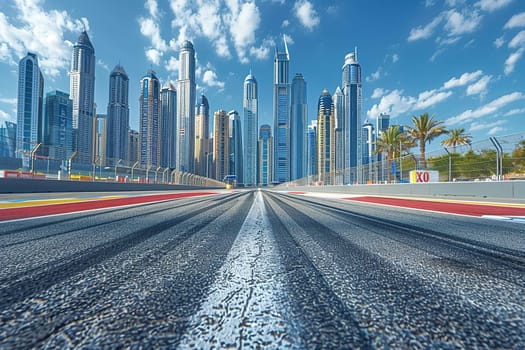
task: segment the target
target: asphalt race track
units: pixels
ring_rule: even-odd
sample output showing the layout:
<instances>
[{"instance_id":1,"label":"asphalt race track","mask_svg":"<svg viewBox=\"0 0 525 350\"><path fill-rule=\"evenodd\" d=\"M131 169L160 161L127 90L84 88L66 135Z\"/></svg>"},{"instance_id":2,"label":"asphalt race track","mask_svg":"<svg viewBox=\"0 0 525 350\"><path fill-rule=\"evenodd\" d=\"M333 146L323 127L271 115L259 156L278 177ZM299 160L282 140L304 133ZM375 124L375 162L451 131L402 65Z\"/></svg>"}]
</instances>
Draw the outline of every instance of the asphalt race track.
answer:
<instances>
[{"instance_id":1,"label":"asphalt race track","mask_svg":"<svg viewBox=\"0 0 525 350\"><path fill-rule=\"evenodd\" d=\"M525 223L517 221L423 211L356 200L309 197L303 195L256 190L174 197L146 203L112 207L97 206L95 210L0 222L0 349L54 348L235 349L269 348L274 349L356 349L360 348L425 349L487 348L525 349Z\"/></svg>"}]
</instances>

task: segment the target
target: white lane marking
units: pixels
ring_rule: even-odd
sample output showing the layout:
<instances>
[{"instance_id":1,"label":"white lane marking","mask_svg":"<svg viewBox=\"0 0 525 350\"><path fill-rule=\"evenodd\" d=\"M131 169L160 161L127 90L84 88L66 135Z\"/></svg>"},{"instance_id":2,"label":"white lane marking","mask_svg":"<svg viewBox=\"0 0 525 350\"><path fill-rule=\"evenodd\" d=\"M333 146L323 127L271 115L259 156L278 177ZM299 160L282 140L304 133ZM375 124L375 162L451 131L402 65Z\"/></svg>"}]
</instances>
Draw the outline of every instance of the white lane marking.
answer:
<instances>
[{"instance_id":1,"label":"white lane marking","mask_svg":"<svg viewBox=\"0 0 525 350\"><path fill-rule=\"evenodd\" d=\"M504 216L486 215L482 215L481 217L483 218L495 220L506 221L508 221L523 224L525 224L525 216Z\"/></svg>"},{"instance_id":2,"label":"white lane marking","mask_svg":"<svg viewBox=\"0 0 525 350\"><path fill-rule=\"evenodd\" d=\"M271 348L275 349L288 348L302 348L299 338L293 334L298 328L286 316L291 314L285 302L286 298L283 276L285 272L281 264L272 234L271 226L267 218L261 192L257 190L254 202L223 265L219 271L210 293L198 312L190 319L190 324L179 345L180 349L193 348Z\"/></svg>"}]
</instances>

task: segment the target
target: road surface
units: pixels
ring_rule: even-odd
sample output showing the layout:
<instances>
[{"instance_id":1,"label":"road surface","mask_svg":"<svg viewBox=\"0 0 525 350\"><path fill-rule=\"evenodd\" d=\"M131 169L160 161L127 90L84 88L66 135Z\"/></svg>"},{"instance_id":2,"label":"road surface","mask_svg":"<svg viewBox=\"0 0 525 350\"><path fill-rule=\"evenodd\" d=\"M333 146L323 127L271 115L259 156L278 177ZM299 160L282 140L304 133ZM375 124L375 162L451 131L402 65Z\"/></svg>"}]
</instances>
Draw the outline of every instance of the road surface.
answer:
<instances>
[{"instance_id":1,"label":"road surface","mask_svg":"<svg viewBox=\"0 0 525 350\"><path fill-rule=\"evenodd\" d=\"M300 349L323 348L494 348L525 349L525 225L518 221L422 211L355 200L307 197L302 195L262 191L242 191L173 198L139 205L110 207L87 211L0 222L0 349L43 348L241 348Z\"/></svg>"}]
</instances>

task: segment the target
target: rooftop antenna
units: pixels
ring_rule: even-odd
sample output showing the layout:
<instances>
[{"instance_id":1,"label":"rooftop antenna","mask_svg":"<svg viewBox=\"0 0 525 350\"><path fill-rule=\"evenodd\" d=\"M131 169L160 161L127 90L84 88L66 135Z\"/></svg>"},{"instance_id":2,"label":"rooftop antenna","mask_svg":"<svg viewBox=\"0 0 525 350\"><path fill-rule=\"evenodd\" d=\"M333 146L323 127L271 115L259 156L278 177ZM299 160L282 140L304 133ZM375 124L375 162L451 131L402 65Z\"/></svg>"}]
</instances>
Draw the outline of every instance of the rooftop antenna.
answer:
<instances>
[{"instance_id":1,"label":"rooftop antenna","mask_svg":"<svg viewBox=\"0 0 525 350\"><path fill-rule=\"evenodd\" d=\"M357 46L355 46L355 58L357 61Z\"/></svg>"}]
</instances>

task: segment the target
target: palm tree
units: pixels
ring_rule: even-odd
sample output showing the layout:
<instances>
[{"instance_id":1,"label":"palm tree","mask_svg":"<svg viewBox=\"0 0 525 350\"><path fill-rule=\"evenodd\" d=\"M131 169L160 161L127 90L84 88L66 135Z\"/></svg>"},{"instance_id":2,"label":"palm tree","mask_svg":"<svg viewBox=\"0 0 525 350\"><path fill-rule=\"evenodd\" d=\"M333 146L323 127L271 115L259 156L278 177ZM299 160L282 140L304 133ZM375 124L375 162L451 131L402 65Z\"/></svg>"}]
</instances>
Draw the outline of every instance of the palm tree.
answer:
<instances>
[{"instance_id":1,"label":"palm tree","mask_svg":"<svg viewBox=\"0 0 525 350\"><path fill-rule=\"evenodd\" d=\"M387 154L388 169L388 181L391 182L391 170L392 162L396 155L401 154L402 149L405 149L413 145L413 144L406 133L400 131L400 125L390 125L386 130L382 131L380 138L375 142L376 146L375 154L383 153L383 152Z\"/></svg>"},{"instance_id":2,"label":"palm tree","mask_svg":"<svg viewBox=\"0 0 525 350\"><path fill-rule=\"evenodd\" d=\"M467 145L471 143L471 138L473 137L469 134L465 134L465 129L463 128L460 128L456 129L452 129L447 132L448 136L447 138L442 140L441 142L441 146L452 147L453 151L453 153L456 153L456 147L459 145Z\"/></svg>"},{"instance_id":3,"label":"palm tree","mask_svg":"<svg viewBox=\"0 0 525 350\"><path fill-rule=\"evenodd\" d=\"M429 117L428 112L426 112L418 117L414 116L412 117L413 127L408 126L408 132L414 139L419 144L420 156L420 164L423 169L427 168L426 167L426 161L425 157L426 143L430 143L433 139L447 132L446 128L441 121L435 121L433 115Z\"/></svg>"}]
</instances>

